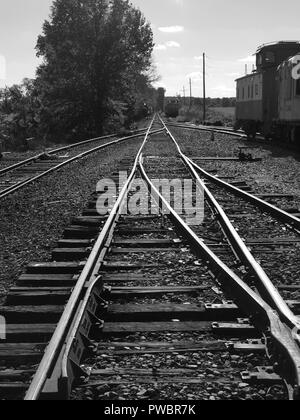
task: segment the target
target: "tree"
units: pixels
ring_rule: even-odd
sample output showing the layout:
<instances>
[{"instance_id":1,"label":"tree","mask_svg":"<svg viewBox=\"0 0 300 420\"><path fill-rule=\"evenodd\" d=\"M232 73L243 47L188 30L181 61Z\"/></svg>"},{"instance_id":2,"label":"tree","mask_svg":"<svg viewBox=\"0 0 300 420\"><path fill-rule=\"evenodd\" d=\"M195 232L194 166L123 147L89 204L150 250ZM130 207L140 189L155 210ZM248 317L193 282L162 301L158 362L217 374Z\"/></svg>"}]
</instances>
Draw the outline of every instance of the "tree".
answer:
<instances>
[{"instance_id":1,"label":"tree","mask_svg":"<svg viewBox=\"0 0 300 420\"><path fill-rule=\"evenodd\" d=\"M26 143L25 140L35 134L39 123L39 111L41 106L38 93L35 88L35 84L34 80L28 79L24 79L22 84L4 88L0 92L0 138L6 142L8 146L25 147Z\"/></svg>"},{"instance_id":2,"label":"tree","mask_svg":"<svg viewBox=\"0 0 300 420\"><path fill-rule=\"evenodd\" d=\"M37 42L37 55L44 59L37 73L36 88L39 92L42 106L40 111L41 131L49 138L67 137L75 139L89 135L98 135L102 133L106 122L117 112L115 103L132 102L138 81L145 76L151 65L151 57L154 45L151 27L140 11L131 5L128 0L54 0L49 21L44 22L43 31Z\"/></svg>"}]
</instances>

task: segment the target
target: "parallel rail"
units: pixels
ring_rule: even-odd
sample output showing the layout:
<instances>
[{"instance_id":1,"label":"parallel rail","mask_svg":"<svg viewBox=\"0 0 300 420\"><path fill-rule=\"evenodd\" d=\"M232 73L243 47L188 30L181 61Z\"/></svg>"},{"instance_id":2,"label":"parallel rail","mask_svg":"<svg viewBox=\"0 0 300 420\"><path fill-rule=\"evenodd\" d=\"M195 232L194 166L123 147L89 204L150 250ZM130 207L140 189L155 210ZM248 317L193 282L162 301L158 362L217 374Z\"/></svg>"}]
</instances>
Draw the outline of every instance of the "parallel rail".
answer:
<instances>
[{"instance_id":1,"label":"parallel rail","mask_svg":"<svg viewBox=\"0 0 300 420\"><path fill-rule=\"evenodd\" d=\"M111 146L121 143L121 142L141 137L144 135L143 132L137 134L118 139L107 143L93 148L87 151L81 153L41 173L21 182L19 182L4 190L0 192L0 200L14 193L27 186L52 173L59 170L65 166L71 163L79 160L91 154L99 151ZM115 135L111 135L100 138L88 140L84 142L78 143L70 146L66 146L59 149L53 150L48 154L54 154L60 151L88 144L90 143L108 138L115 137ZM33 162L40 158L42 155L37 156L21 162L8 168L3 169L3 173L7 173L21 167Z\"/></svg>"},{"instance_id":2,"label":"parallel rail","mask_svg":"<svg viewBox=\"0 0 300 420\"><path fill-rule=\"evenodd\" d=\"M235 131L232 129L224 129L219 127L211 126L195 126L187 124L173 123L167 123L167 127L168 126L176 128L180 128L192 130L196 131L217 132L221 134L226 134L241 138L247 139L249 137L242 131ZM262 136L256 136L256 139L262 140L266 139Z\"/></svg>"},{"instance_id":3,"label":"parallel rail","mask_svg":"<svg viewBox=\"0 0 300 420\"><path fill-rule=\"evenodd\" d=\"M295 395L299 398L300 382L300 366L299 362L300 350L300 320L291 311L263 269L257 262L235 229L222 208L202 180L200 179L196 170L203 175L217 183L217 182L229 189L230 185L212 176L204 171L186 156L182 152L176 140L161 118L160 120L167 133L176 146L181 157L193 176L202 187L211 206L215 210L219 217L218 219L233 249L242 262L249 268L257 280L257 287L263 297L278 315L289 331L289 338L285 341L286 349L290 349L294 348L293 355L297 361L294 364L294 374L290 370L286 379L290 382L293 377L292 383L295 388ZM300 225L300 220L277 208L233 186L231 192L236 190L240 193L261 208L267 209L280 220L282 220L289 224L298 228ZM287 366L282 366L281 373L285 376L284 370Z\"/></svg>"},{"instance_id":4,"label":"parallel rail","mask_svg":"<svg viewBox=\"0 0 300 420\"><path fill-rule=\"evenodd\" d=\"M25 397L25 400L37 400L41 395L44 386L47 380L51 381L51 376L55 375L55 365L60 361L59 357L63 349L64 344L68 337L75 337L75 332L70 330L73 321L76 329L79 325L92 289L85 290L85 286L90 280L93 284L97 278L97 273L99 270L99 258L103 250L105 251L106 241L120 213L124 198L134 178L138 162L139 157L150 133L154 120L152 120L145 135L143 143L139 151L135 161L134 167L126 183L123 188L115 205L93 248L68 302L66 306L63 314L36 373ZM76 311L79 311L79 315L75 317ZM58 369L60 376L62 370ZM67 343L66 348L71 348ZM58 389L61 389L61 385L59 385ZM100 257L100 266L102 259ZM64 354L62 359L65 360Z\"/></svg>"},{"instance_id":5,"label":"parallel rail","mask_svg":"<svg viewBox=\"0 0 300 420\"><path fill-rule=\"evenodd\" d=\"M102 287L98 273L111 242L116 224L138 168L143 178L155 194L159 202L163 204L169 211L170 217L181 233L191 245L195 253L208 262L211 269L217 276L218 280L234 297L236 301L250 317L254 325L266 336L268 352L277 363L280 369L280 374L293 389L293 399L300 399L300 359L299 336L300 324L285 307L285 302L276 293L272 284L244 245L225 214L208 190L206 192L210 199L210 203L218 210L219 215L222 219L222 224L237 254L250 265L266 291L272 306L256 293L243 281L206 246L171 207L151 182L143 166L143 149L151 132L154 121L153 119L147 131L142 145L135 159L132 171L117 200L97 240L66 307L63 315L51 340L36 374L26 395L25 400L35 400L41 397L44 387L53 384L58 394L67 398L76 375L75 371L79 366L74 359L74 342L82 333L83 320L91 301L92 294L96 286ZM166 132L176 144L179 154L196 180L199 186L204 187L191 162L181 151L176 141L160 119Z\"/></svg>"},{"instance_id":6,"label":"parallel rail","mask_svg":"<svg viewBox=\"0 0 300 420\"><path fill-rule=\"evenodd\" d=\"M196 171L203 176L221 187L253 204L264 211L268 213L274 217L292 227L300 232L300 219L269 203L259 198L254 195L242 190L239 188L228 183L209 173L202 168L189 158L187 158ZM203 128L189 126L176 124L167 124L167 126L172 126L172 127L189 129L193 130L216 131L215 129ZM218 130L218 132L235 136L242 137L248 137L244 134L228 131Z\"/></svg>"},{"instance_id":7,"label":"parallel rail","mask_svg":"<svg viewBox=\"0 0 300 420\"><path fill-rule=\"evenodd\" d=\"M50 155L53 155L57 153L59 153L66 150L70 150L73 148L94 142L107 139L116 137L116 133L111 135L89 139L85 141L79 142L69 145L64 146L59 148L48 151L46 152ZM25 160L16 163L8 167L4 168L0 170L0 175L2 175L16 169L26 165L35 161L39 159L43 156L43 152L39 154Z\"/></svg>"}]
</instances>

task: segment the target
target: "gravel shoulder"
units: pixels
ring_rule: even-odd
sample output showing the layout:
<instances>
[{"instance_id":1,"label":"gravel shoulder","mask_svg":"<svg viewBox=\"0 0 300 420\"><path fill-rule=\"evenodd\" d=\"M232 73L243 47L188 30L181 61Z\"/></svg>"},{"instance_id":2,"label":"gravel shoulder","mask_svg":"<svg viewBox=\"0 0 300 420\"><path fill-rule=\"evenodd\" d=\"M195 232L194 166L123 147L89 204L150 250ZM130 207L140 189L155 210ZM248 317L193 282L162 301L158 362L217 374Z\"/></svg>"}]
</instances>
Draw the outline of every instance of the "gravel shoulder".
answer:
<instances>
[{"instance_id":1,"label":"gravel shoulder","mask_svg":"<svg viewBox=\"0 0 300 420\"><path fill-rule=\"evenodd\" d=\"M72 218L80 215L85 204L96 187L97 182L103 178L109 176L118 169L120 160L137 152L143 138L132 140L109 148L91 155L44 178L35 184L1 201L0 216L0 303L5 296L8 290L14 283L24 268L29 262L36 261L49 260L52 250L62 235L65 227L71 222Z\"/></svg>"},{"instance_id":2,"label":"gravel shoulder","mask_svg":"<svg viewBox=\"0 0 300 420\"><path fill-rule=\"evenodd\" d=\"M200 163L204 169L215 169L224 176L236 176L244 179L253 187L254 191L261 194L269 192L295 194L295 204L300 206L300 154L277 146L270 146L266 143L255 142L239 139L229 135L216 133L214 142L211 141L211 134L200 131L199 132L173 128L171 129L182 148L183 152L190 156L224 157L237 156L240 146L249 146L254 158L262 158L262 162L224 162Z\"/></svg>"}]
</instances>

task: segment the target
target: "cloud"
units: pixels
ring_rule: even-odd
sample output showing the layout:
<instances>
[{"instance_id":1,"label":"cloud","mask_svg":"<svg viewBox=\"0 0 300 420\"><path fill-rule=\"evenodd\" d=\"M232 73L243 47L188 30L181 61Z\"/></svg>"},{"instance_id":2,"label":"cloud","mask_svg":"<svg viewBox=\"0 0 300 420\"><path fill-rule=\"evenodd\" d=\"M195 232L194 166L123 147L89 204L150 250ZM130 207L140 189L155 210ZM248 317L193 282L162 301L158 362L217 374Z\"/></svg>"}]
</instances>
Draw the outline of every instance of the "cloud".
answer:
<instances>
[{"instance_id":1,"label":"cloud","mask_svg":"<svg viewBox=\"0 0 300 420\"><path fill-rule=\"evenodd\" d=\"M180 48L181 45L177 42L173 41L167 41L165 45L170 48Z\"/></svg>"},{"instance_id":2,"label":"cloud","mask_svg":"<svg viewBox=\"0 0 300 420\"><path fill-rule=\"evenodd\" d=\"M162 44L157 44L154 48L154 50L159 51L164 51L168 49L166 48L180 48L181 46L178 42L174 41L169 41Z\"/></svg>"},{"instance_id":3,"label":"cloud","mask_svg":"<svg viewBox=\"0 0 300 420\"><path fill-rule=\"evenodd\" d=\"M238 72L234 72L230 73L226 73L226 76L231 77L236 77L240 76L240 73Z\"/></svg>"},{"instance_id":4,"label":"cloud","mask_svg":"<svg viewBox=\"0 0 300 420\"><path fill-rule=\"evenodd\" d=\"M226 85L220 85L218 86L212 87L211 90L216 91L222 92L226 94L231 93L235 93L235 88L230 87Z\"/></svg>"},{"instance_id":5,"label":"cloud","mask_svg":"<svg viewBox=\"0 0 300 420\"><path fill-rule=\"evenodd\" d=\"M167 49L166 45L162 44L157 44L156 46L155 44L154 50L159 51L165 50Z\"/></svg>"},{"instance_id":6,"label":"cloud","mask_svg":"<svg viewBox=\"0 0 300 420\"><path fill-rule=\"evenodd\" d=\"M203 76L202 72L193 72L188 74L187 73L186 78L190 78L195 81L198 81L202 80Z\"/></svg>"},{"instance_id":7,"label":"cloud","mask_svg":"<svg viewBox=\"0 0 300 420\"><path fill-rule=\"evenodd\" d=\"M239 62L243 62L248 63L248 62L255 63L256 61L256 57L252 55L248 56L244 58L238 59Z\"/></svg>"},{"instance_id":8,"label":"cloud","mask_svg":"<svg viewBox=\"0 0 300 420\"><path fill-rule=\"evenodd\" d=\"M158 28L160 32L167 33L179 33L184 31L184 27L183 26L175 25L177 26L160 27Z\"/></svg>"}]
</instances>

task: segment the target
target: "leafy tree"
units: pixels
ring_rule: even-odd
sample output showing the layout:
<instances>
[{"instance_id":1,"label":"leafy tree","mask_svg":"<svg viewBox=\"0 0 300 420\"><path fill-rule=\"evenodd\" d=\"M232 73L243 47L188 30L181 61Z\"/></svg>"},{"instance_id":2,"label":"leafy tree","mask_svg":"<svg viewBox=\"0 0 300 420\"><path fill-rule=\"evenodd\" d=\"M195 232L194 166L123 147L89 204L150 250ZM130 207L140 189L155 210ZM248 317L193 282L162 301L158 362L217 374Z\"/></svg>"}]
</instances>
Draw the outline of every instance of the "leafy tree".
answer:
<instances>
[{"instance_id":1,"label":"leafy tree","mask_svg":"<svg viewBox=\"0 0 300 420\"><path fill-rule=\"evenodd\" d=\"M35 88L35 84L33 80L29 79L24 79L22 84L4 88L0 92L0 139L10 146L20 147L21 146L26 147L26 139L34 135L39 123L39 116L40 102L38 93Z\"/></svg>"},{"instance_id":2,"label":"leafy tree","mask_svg":"<svg viewBox=\"0 0 300 420\"><path fill-rule=\"evenodd\" d=\"M151 57L153 49L153 36L151 28L140 11L132 6L128 0L55 0L52 7L50 19L44 23L43 33L37 41L37 54L44 59L37 73L36 88L39 92L41 104L40 115L40 129L48 138L69 137L76 140L80 137L102 133L105 126L111 118L124 111L119 102L128 104L130 108L137 98L135 93L137 84L143 77L147 78L147 72L151 65Z\"/></svg>"}]
</instances>

